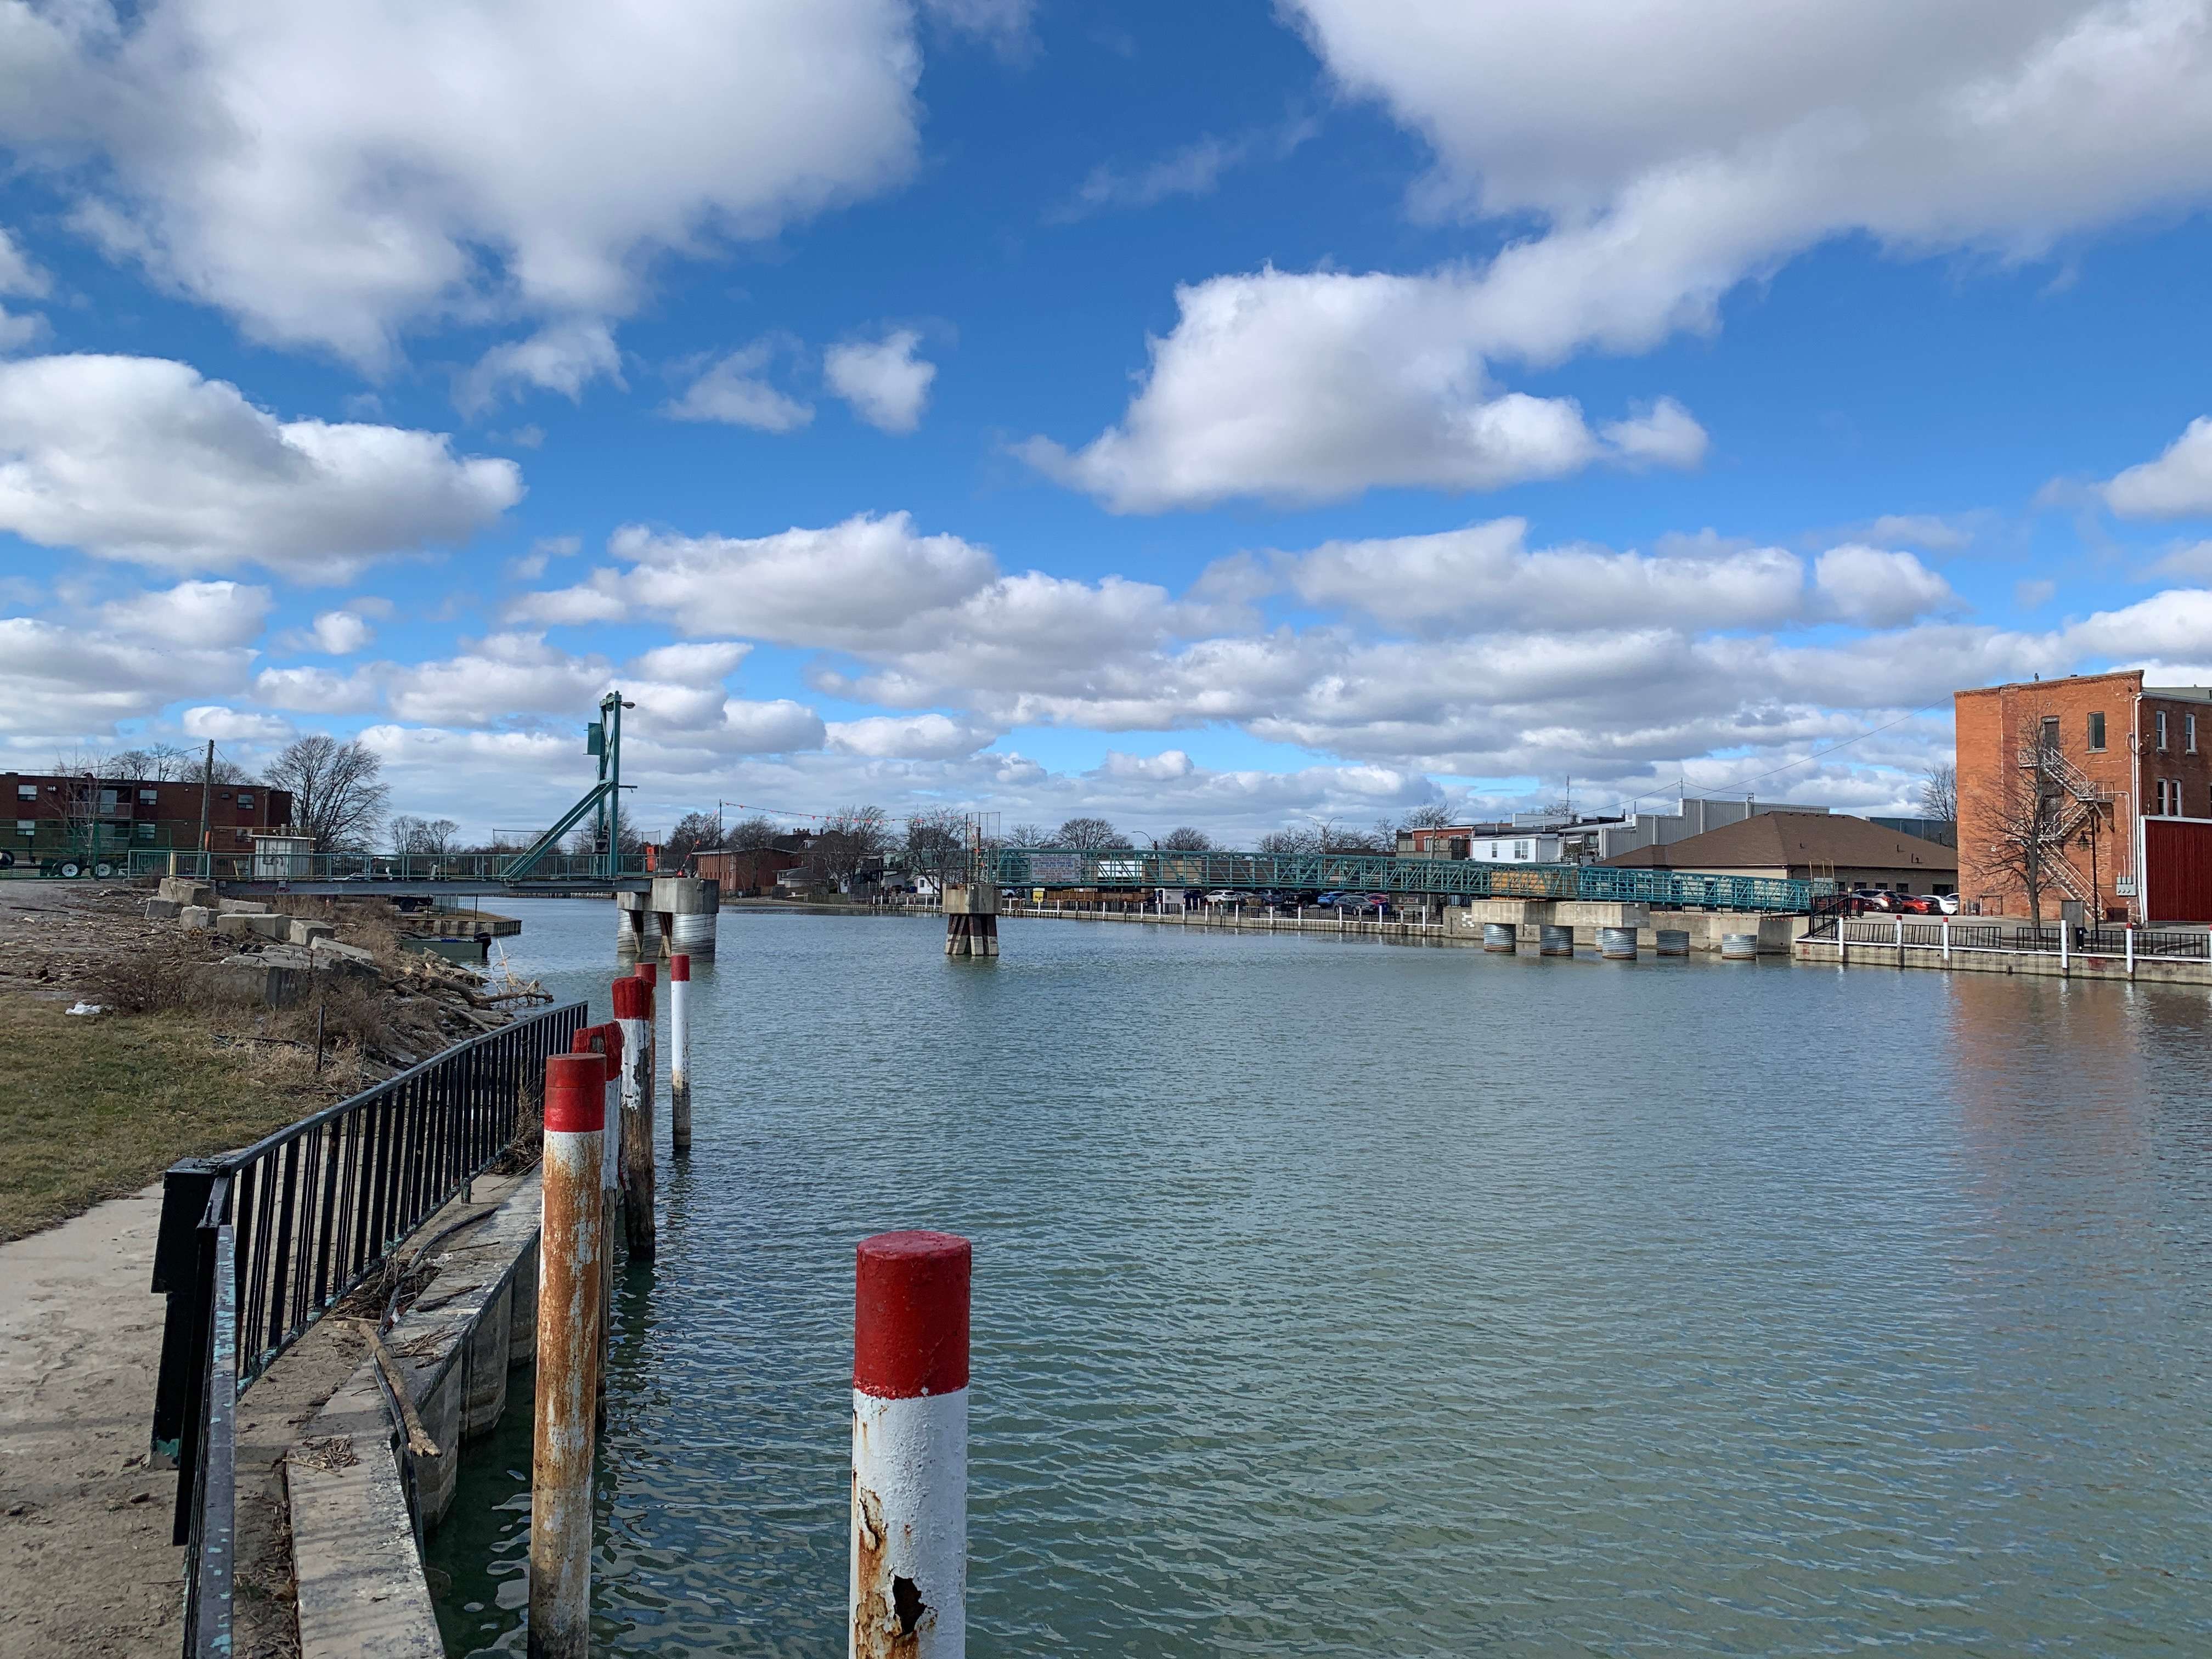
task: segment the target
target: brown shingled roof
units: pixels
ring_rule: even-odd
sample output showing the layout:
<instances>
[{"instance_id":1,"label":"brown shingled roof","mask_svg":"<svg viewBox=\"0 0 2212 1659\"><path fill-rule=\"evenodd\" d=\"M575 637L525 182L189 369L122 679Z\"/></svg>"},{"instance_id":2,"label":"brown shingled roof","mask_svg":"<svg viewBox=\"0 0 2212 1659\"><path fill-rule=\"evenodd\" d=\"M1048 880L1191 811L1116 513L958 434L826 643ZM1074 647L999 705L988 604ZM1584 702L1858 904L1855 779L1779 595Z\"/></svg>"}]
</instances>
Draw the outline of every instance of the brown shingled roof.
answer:
<instances>
[{"instance_id":1,"label":"brown shingled roof","mask_svg":"<svg viewBox=\"0 0 2212 1659\"><path fill-rule=\"evenodd\" d=\"M1884 828L1862 818L1841 815L1777 811L1759 813L1745 820L1666 845L1642 848L1602 861L1607 866L1636 868L1726 869L1738 867L1778 867L1821 863L1851 868L1919 867L1933 871L1958 869L1956 849Z\"/></svg>"}]
</instances>

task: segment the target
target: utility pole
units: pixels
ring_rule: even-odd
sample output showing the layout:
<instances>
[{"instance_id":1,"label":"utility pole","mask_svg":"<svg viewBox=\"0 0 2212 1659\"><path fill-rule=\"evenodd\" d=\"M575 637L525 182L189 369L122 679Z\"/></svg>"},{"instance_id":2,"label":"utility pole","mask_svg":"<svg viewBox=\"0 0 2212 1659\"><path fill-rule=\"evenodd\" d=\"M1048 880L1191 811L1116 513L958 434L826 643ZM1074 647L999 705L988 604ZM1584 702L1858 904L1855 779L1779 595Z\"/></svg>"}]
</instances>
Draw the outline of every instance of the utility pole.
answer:
<instances>
[{"instance_id":1,"label":"utility pole","mask_svg":"<svg viewBox=\"0 0 2212 1659\"><path fill-rule=\"evenodd\" d=\"M203 800L200 823L199 849L204 856L210 854L210 825L213 762L215 755L215 741L210 738L207 744L204 771ZM210 878L213 874L211 859L202 872Z\"/></svg>"}]
</instances>

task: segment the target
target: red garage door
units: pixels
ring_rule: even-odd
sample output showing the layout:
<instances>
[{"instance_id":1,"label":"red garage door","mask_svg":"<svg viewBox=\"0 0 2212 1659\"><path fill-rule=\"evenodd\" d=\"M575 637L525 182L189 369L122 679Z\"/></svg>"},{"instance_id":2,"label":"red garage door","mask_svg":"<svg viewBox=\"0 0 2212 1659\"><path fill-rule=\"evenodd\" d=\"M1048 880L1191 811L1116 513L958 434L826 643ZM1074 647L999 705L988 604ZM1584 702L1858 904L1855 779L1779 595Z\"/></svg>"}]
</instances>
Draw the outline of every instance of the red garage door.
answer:
<instances>
[{"instance_id":1,"label":"red garage door","mask_svg":"<svg viewBox=\"0 0 2212 1659\"><path fill-rule=\"evenodd\" d=\"M2212 822L2146 817L2143 821L2146 863L2145 917L2149 921L2212 922Z\"/></svg>"}]
</instances>

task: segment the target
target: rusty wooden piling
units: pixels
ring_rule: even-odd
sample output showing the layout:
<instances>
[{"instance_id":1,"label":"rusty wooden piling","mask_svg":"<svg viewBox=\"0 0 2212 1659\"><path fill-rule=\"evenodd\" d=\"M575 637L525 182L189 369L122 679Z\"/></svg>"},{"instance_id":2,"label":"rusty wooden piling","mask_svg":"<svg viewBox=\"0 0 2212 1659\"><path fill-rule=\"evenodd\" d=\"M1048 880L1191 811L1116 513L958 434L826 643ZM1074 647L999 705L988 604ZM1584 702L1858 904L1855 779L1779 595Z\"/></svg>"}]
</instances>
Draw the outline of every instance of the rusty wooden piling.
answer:
<instances>
[{"instance_id":1,"label":"rusty wooden piling","mask_svg":"<svg viewBox=\"0 0 2212 1659\"><path fill-rule=\"evenodd\" d=\"M971 1248L967 1239L936 1231L878 1234L858 1245L856 1261L848 1659L964 1659Z\"/></svg>"},{"instance_id":2,"label":"rusty wooden piling","mask_svg":"<svg viewBox=\"0 0 2212 1659\"><path fill-rule=\"evenodd\" d=\"M622 1038L622 1068L619 1176L625 1244L632 1261L651 1261L655 1254L654 1200L654 1149L652 1118L650 1028L652 1024L652 984L641 975L616 980L612 987L613 1006Z\"/></svg>"},{"instance_id":3,"label":"rusty wooden piling","mask_svg":"<svg viewBox=\"0 0 2212 1659\"><path fill-rule=\"evenodd\" d=\"M588 1645L592 1528L592 1477L600 1323L601 1262L606 1250L599 1177L605 1124L604 1071L598 1056L573 1054L549 1056L545 1080L527 1643L531 1659L585 1659Z\"/></svg>"}]
</instances>

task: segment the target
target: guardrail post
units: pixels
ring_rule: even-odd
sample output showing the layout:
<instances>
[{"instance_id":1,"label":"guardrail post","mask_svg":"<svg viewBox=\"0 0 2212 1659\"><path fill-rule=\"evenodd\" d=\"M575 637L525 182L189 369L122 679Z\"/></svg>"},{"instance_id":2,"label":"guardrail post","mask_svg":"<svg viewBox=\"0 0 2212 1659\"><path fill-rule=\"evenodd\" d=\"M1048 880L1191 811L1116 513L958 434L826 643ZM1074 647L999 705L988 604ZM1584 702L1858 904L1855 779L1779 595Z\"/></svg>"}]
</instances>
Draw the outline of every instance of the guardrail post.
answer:
<instances>
[{"instance_id":1,"label":"guardrail post","mask_svg":"<svg viewBox=\"0 0 2212 1659\"><path fill-rule=\"evenodd\" d=\"M596 1055L549 1056L545 1081L538 1340L529 1564L527 1646L532 1659L586 1659L588 1645L593 1511L592 1485L600 1316L601 1259L606 1248L599 1185L605 1127L604 1066Z\"/></svg>"},{"instance_id":2,"label":"guardrail post","mask_svg":"<svg viewBox=\"0 0 2212 1659\"><path fill-rule=\"evenodd\" d=\"M670 997L672 1150L677 1153L688 1153L692 1141L691 1098L688 1072L689 1042L690 957L686 952L671 955Z\"/></svg>"},{"instance_id":3,"label":"guardrail post","mask_svg":"<svg viewBox=\"0 0 2212 1659\"><path fill-rule=\"evenodd\" d=\"M650 1261L654 1257L654 1152L652 1116L650 1030L653 1023L652 985L640 975L613 981L613 1007L623 1039L619 1164L625 1243L633 1260Z\"/></svg>"},{"instance_id":4,"label":"guardrail post","mask_svg":"<svg viewBox=\"0 0 2212 1659\"><path fill-rule=\"evenodd\" d=\"M965 1649L968 1408L972 1250L967 1239L936 1231L883 1233L861 1242L856 1253L848 1659L963 1659Z\"/></svg>"}]
</instances>

